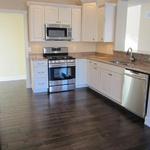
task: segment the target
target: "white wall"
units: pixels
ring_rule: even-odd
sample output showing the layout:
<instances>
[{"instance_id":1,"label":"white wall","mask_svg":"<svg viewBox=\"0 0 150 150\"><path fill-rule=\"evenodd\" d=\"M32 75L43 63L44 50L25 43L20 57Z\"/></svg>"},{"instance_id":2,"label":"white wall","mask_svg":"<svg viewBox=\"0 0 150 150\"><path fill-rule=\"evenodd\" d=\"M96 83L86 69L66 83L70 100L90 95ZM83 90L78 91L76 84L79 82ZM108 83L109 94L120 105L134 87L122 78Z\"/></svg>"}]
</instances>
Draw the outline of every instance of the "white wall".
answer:
<instances>
[{"instance_id":1,"label":"white wall","mask_svg":"<svg viewBox=\"0 0 150 150\"><path fill-rule=\"evenodd\" d=\"M7 80L12 80L20 78L25 78L26 74L25 63L25 44L24 25L24 16L23 14L11 13L4 13L0 12L0 21L1 19L0 26L0 81Z\"/></svg>"},{"instance_id":2,"label":"white wall","mask_svg":"<svg viewBox=\"0 0 150 150\"><path fill-rule=\"evenodd\" d=\"M0 0L0 9L11 9L26 10L27 8L27 4L26 6L27 1L28 1L30 0ZM30 1L42 2L51 2L58 3L73 4L80 4L80 0L32 0Z\"/></svg>"}]
</instances>

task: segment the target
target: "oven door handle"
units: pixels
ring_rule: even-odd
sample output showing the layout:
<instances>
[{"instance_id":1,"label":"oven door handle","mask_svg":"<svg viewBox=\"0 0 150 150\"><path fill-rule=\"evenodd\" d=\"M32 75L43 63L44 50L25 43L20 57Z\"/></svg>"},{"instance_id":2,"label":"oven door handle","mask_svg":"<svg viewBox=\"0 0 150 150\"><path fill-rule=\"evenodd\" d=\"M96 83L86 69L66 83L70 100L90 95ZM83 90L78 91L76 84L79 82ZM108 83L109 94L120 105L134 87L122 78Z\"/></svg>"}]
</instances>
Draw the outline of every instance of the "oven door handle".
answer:
<instances>
[{"instance_id":1,"label":"oven door handle","mask_svg":"<svg viewBox=\"0 0 150 150\"><path fill-rule=\"evenodd\" d=\"M68 67L75 67L75 65L71 64L73 65L69 64L71 65L62 65L58 64L60 65L49 65L49 68L55 68Z\"/></svg>"}]
</instances>

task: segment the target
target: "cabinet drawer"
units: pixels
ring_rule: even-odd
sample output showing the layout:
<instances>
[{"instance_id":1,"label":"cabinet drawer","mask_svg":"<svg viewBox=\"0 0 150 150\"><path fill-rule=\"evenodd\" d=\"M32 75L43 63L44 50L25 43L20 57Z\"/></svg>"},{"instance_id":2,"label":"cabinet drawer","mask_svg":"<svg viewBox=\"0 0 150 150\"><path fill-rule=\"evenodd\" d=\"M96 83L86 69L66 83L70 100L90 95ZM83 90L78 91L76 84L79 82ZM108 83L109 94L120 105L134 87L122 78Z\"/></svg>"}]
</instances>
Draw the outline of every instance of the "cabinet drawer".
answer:
<instances>
[{"instance_id":1,"label":"cabinet drawer","mask_svg":"<svg viewBox=\"0 0 150 150\"><path fill-rule=\"evenodd\" d=\"M41 82L36 82L35 84L35 88L48 88L48 84L49 83L45 82L39 81Z\"/></svg>"},{"instance_id":2,"label":"cabinet drawer","mask_svg":"<svg viewBox=\"0 0 150 150\"><path fill-rule=\"evenodd\" d=\"M116 66L103 63L99 62L99 66L103 69L104 69L114 72L121 74L125 73L124 72L124 68Z\"/></svg>"},{"instance_id":3,"label":"cabinet drawer","mask_svg":"<svg viewBox=\"0 0 150 150\"><path fill-rule=\"evenodd\" d=\"M38 67L42 68L44 67L44 68L48 66L48 64L47 60L44 60L40 61L33 61L33 64L35 68L40 68Z\"/></svg>"},{"instance_id":4,"label":"cabinet drawer","mask_svg":"<svg viewBox=\"0 0 150 150\"><path fill-rule=\"evenodd\" d=\"M36 78L36 80L34 82L34 87L38 88L43 87L48 87L48 79L44 79L43 77L43 79L39 78L40 79Z\"/></svg>"},{"instance_id":5,"label":"cabinet drawer","mask_svg":"<svg viewBox=\"0 0 150 150\"><path fill-rule=\"evenodd\" d=\"M48 77L48 71L45 71L44 69L42 70L37 70L35 71L33 76L36 77L46 77L44 78Z\"/></svg>"},{"instance_id":6,"label":"cabinet drawer","mask_svg":"<svg viewBox=\"0 0 150 150\"><path fill-rule=\"evenodd\" d=\"M90 66L91 65L94 67L99 67L99 62L97 61L93 61L89 60L88 62Z\"/></svg>"}]
</instances>

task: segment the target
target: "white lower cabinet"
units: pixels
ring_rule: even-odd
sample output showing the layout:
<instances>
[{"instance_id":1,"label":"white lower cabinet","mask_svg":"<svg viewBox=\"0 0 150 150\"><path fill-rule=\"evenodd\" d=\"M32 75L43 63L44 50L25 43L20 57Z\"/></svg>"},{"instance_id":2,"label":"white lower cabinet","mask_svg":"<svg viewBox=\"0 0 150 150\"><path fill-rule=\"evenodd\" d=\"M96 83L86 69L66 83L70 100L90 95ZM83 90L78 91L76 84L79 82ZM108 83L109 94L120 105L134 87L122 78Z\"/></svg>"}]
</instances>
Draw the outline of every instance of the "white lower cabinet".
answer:
<instances>
[{"instance_id":1,"label":"white lower cabinet","mask_svg":"<svg viewBox=\"0 0 150 150\"><path fill-rule=\"evenodd\" d=\"M100 88L100 72L99 63L94 61L88 61L88 75L87 73L88 77L88 85L94 89L99 90Z\"/></svg>"},{"instance_id":2,"label":"white lower cabinet","mask_svg":"<svg viewBox=\"0 0 150 150\"><path fill-rule=\"evenodd\" d=\"M47 60L39 60L35 61L37 60L33 61L35 60L31 61L31 69L32 85L32 89L34 93L36 93L47 92L48 90L48 65Z\"/></svg>"},{"instance_id":3,"label":"white lower cabinet","mask_svg":"<svg viewBox=\"0 0 150 150\"><path fill-rule=\"evenodd\" d=\"M111 75L109 71L107 70L102 69L101 72L101 92L108 96L111 96Z\"/></svg>"},{"instance_id":4,"label":"white lower cabinet","mask_svg":"<svg viewBox=\"0 0 150 150\"><path fill-rule=\"evenodd\" d=\"M122 91L123 79L123 75L121 75L121 74L106 70L101 70L101 74L102 88L101 87L102 93L103 93L110 97L111 98L119 103L121 103L122 95Z\"/></svg>"},{"instance_id":5,"label":"white lower cabinet","mask_svg":"<svg viewBox=\"0 0 150 150\"><path fill-rule=\"evenodd\" d=\"M88 86L106 96L116 102L120 104L121 104L122 96L123 77L123 68L118 67L102 63L93 61L88 61Z\"/></svg>"},{"instance_id":6,"label":"white lower cabinet","mask_svg":"<svg viewBox=\"0 0 150 150\"><path fill-rule=\"evenodd\" d=\"M120 104L121 104L122 95L123 77L123 73L124 69L122 68L95 61L83 59L76 59L76 88L85 87L89 86L89 87L98 92ZM35 60L31 61L31 67L32 85L32 89L34 93L47 92L48 90L48 64L47 60Z\"/></svg>"},{"instance_id":7,"label":"white lower cabinet","mask_svg":"<svg viewBox=\"0 0 150 150\"><path fill-rule=\"evenodd\" d=\"M87 60L85 59L76 59L76 87L78 88L83 87L87 87Z\"/></svg>"},{"instance_id":8,"label":"white lower cabinet","mask_svg":"<svg viewBox=\"0 0 150 150\"><path fill-rule=\"evenodd\" d=\"M123 102L122 101L122 95L123 81L123 75L121 75L117 73L112 73L111 82L111 97L119 103Z\"/></svg>"}]
</instances>

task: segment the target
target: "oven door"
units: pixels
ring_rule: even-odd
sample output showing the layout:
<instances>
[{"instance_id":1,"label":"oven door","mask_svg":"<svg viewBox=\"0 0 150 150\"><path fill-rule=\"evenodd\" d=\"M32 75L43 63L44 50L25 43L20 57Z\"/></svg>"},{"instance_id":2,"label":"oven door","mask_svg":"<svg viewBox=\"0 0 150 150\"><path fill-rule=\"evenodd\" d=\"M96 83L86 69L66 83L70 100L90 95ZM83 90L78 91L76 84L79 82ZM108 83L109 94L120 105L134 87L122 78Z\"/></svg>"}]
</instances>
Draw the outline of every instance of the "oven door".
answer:
<instances>
[{"instance_id":1,"label":"oven door","mask_svg":"<svg viewBox=\"0 0 150 150\"><path fill-rule=\"evenodd\" d=\"M46 32L45 30L46 34L45 32L46 38L46 40L50 40L63 41L70 41L72 37L71 32L71 28L70 28L67 26L53 25L46 25Z\"/></svg>"},{"instance_id":2,"label":"oven door","mask_svg":"<svg viewBox=\"0 0 150 150\"><path fill-rule=\"evenodd\" d=\"M49 68L49 86L65 85L70 84L75 84L75 66L66 66L62 67L53 67Z\"/></svg>"}]
</instances>

